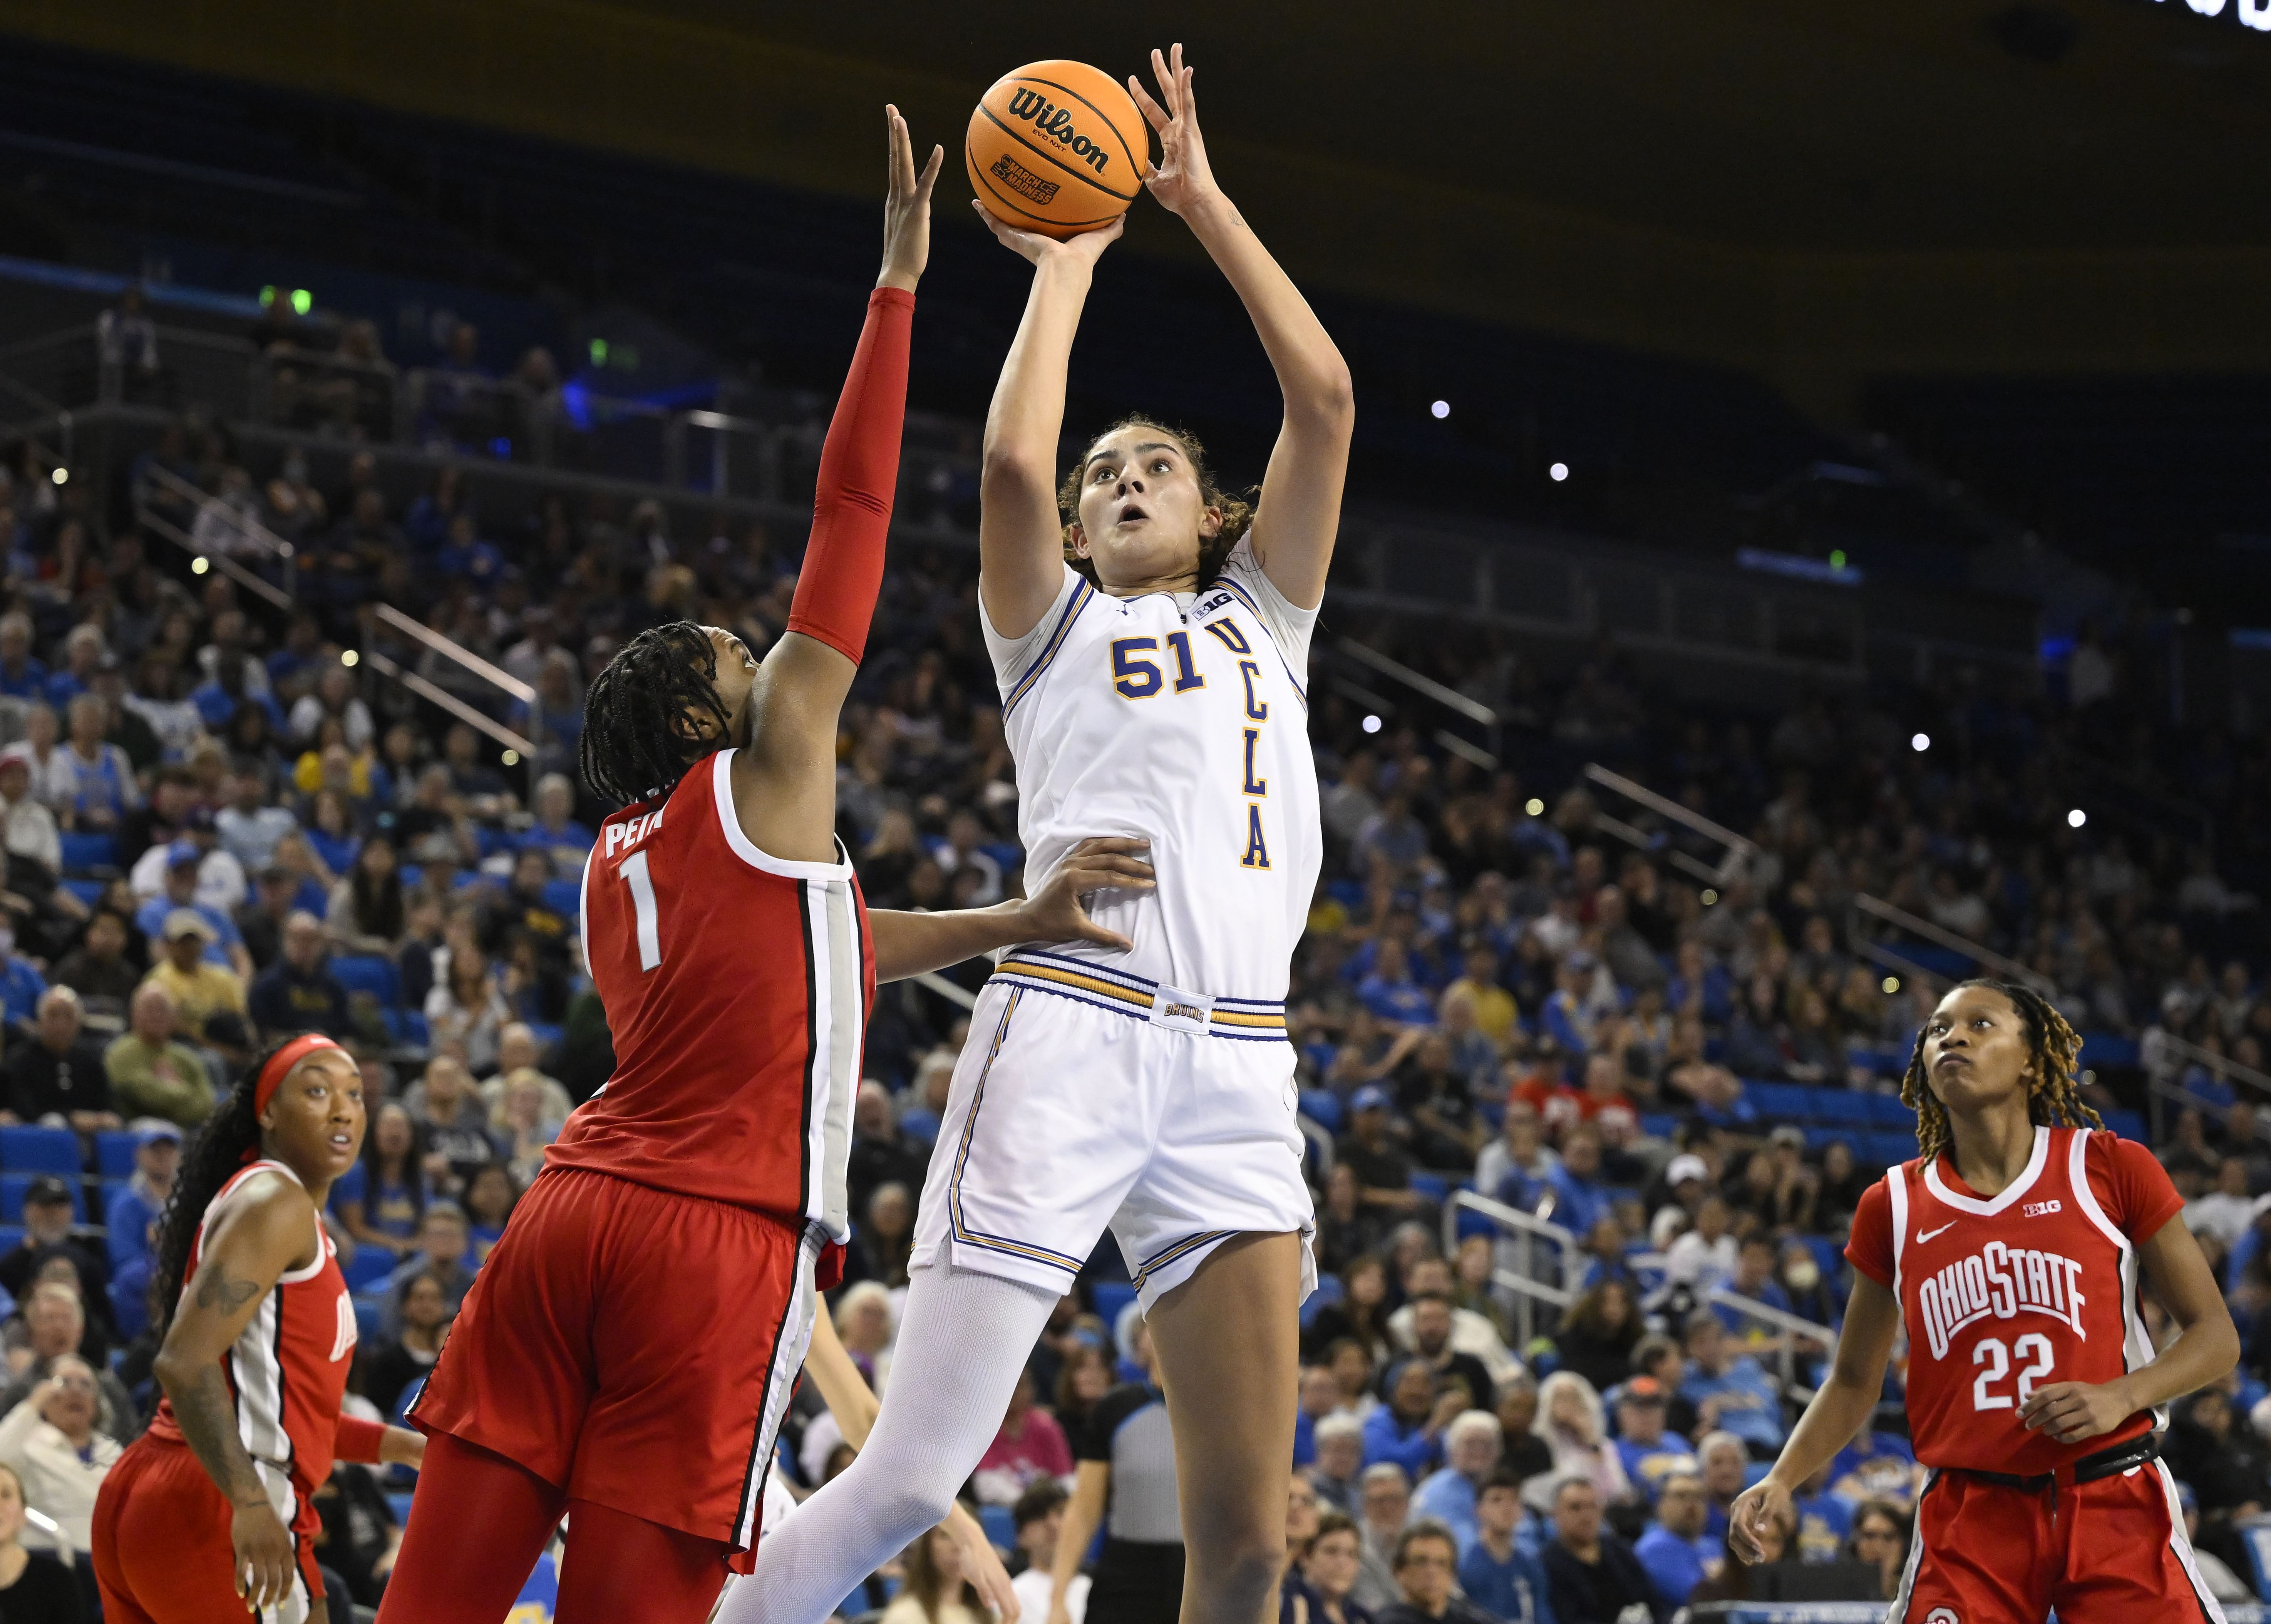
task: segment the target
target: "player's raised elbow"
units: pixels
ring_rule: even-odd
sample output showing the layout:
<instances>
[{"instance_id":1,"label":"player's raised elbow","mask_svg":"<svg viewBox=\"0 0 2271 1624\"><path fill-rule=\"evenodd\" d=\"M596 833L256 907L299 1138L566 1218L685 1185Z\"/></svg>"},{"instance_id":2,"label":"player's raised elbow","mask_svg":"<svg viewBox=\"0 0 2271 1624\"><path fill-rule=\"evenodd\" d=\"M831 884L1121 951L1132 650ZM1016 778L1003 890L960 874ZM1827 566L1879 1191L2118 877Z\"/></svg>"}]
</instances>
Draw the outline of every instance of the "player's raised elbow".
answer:
<instances>
[{"instance_id":1,"label":"player's raised elbow","mask_svg":"<svg viewBox=\"0 0 2271 1624\"><path fill-rule=\"evenodd\" d=\"M1316 367L1293 388L1286 391L1287 416L1321 433L1346 438L1352 433L1354 420L1354 395L1352 376L1344 360L1335 351L1329 359Z\"/></svg>"},{"instance_id":2,"label":"player's raised elbow","mask_svg":"<svg viewBox=\"0 0 2271 1624\"><path fill-rule=\"evenodd\" d=\"M981 503L990 503L1051 491L1054 473L1046 457L1037 456L1025 450L995 443L989 440L982 453L979 484Z\"/></svg>"}]
</instances>

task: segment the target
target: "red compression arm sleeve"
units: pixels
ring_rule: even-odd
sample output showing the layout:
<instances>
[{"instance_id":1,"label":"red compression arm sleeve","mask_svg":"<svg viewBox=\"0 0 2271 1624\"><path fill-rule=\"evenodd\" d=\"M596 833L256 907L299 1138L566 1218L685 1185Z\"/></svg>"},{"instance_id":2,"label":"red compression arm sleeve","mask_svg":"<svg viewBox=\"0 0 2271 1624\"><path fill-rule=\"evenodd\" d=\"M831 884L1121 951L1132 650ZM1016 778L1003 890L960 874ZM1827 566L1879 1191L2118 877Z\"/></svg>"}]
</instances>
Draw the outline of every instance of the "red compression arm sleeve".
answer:
<instances>
[{"instance_id":1,"label":"red compression arm sleeve","mask_svg":"<svg viewBox=\"0 0 2271 1624\"><path fill-rule=\"evenodd\" d=\"M354 1464L375 1464L380 1461L379 1451L385 1430L384 1425L343 1414L337 1423L334 1438L334 1458Z\"/></svg>"},{"instance_id":2,"label":"red compression arm sleeve","mask_svg":"<svg viewBox=\"0 0 2271 1624\"><path fill-rule=\"evenodd\" d=\"M905 412L913 294L899 289L877 288L869 299L865 326L825 441L818 472L814 523L793 597L787 629L815 638L859 662L880 587L898 467Z\"/></svg>"}]
</instances>

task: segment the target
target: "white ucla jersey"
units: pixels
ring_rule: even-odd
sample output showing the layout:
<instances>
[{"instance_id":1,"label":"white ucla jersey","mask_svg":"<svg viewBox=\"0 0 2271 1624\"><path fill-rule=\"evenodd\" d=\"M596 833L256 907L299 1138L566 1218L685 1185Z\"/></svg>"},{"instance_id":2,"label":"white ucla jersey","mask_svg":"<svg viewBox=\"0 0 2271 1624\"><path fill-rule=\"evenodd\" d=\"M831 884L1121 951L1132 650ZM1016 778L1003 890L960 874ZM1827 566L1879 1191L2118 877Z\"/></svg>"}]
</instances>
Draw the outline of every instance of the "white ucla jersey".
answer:
<instances>
[{"instance_id":1,"label":"white ucla jersey","mask_svg":"<svg viewBox=\"0 0 2271 1624\"><path fill-rule=\"evenodd\" d=\"M1268 581L1242 539L1216 583L1202 592L1115 599L1067 568L1056 600L1027 637L1006 640L979 615L1002 695L1006 737L1016 764L1029 890L1038 890L1076 842L1097 835L1145 838L1158 884L1151 894L1120 890L1098 897L1092 918L1135 943L1127 954L1091 942L1051 949L1171 987L1232 999L1282 1000L1322 858L1318 793L1307 726L1306 670L1314 611L1294 607Z\"/></svg>"}]
</instances>

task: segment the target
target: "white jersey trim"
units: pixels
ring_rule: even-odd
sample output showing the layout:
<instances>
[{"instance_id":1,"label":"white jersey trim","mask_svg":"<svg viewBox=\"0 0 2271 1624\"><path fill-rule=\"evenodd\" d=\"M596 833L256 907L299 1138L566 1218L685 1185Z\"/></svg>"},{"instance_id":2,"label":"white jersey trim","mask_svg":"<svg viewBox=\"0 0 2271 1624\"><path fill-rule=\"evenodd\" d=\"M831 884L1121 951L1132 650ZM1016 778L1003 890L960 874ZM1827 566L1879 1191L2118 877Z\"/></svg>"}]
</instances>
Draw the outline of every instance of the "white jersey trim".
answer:
<instances>
[{"instance_id":1,"label":"white jersey trim","mask_svg":"<svg viewBox=\"0 0 2271 1624\"><path fill-rule=\"evenodd\" d=\"M2198 1567L2185 1531L2184 1516L2174 1475L2164 1459L2156 1459L2147 1468L2157 1475L2172 1526L2169 1545L2176 1553L2206 1617L2214 1624L2228 1624L2220 1603Z\"/></svg>"},{"instance_id":2,"label":"white jersey trim","mask_svg":"<svg viewBox=\"0 0 2271 1624\"><path fill-rule=\"evenodd\" d=\"M1902 1266L1909 1211L1909 1194L1904 1165L1897 1164L1888 1169L1885 1176L1889 1200L1892 1231L1893 1275L1893 1293L1897 1302L1901 1299Z\"/></svg>"},{"instance_id":3,"label":"white jersey trim","mask_svg":"<svg viewBox=\"0 0 2271 1624\"><path fill-rule=\"evenodd\" d=\"M1887 1624L1903 1624L1924 1551L1922 1509L1925 1498L1940 1476L1940 1468L1929 1468L1924 1483L1917 1494L1910 1548L1899 1585L1883 1616Z\"/></svg>"},{"instance_id":4,"label":"white jersey trim","mask_svg":"<svg viewBox=\"0 0 2271 1624\"><path fill-rule=\"evenodd\" d=\"M735 749L718 750L713 758L713 796L721 829L733 852L751 867L766 873L793 879L834 881L852 878L853 866L840 840L832 840L841 860L828 862L793 860L771 856L755 845L738 824L731 786L730 765Z\"/></svg>"},{"instance_id":5,"label":"white jersey trim","mask_svg":"<svg viewBox=\"0 0 2271 1624\"><path fill-rule=\"evenodd\" d=\"M1985 1200L1959 1194L1948 1187L1940 1176L1937 1155L1925 1164L1925 1179L1933 1196L1958 1211L1983 1217L1994 1216L2012 1206L2035 1185L2047 1162L2050 1129L2037 1123L2029 1160L2018 1178L1994 1196Z\"/></svg>"},{"instance_id":6,"label":"white jersey trim","mask_svg":"<svg viewBox=\"0 0 2271 1624\"><path fill-rule=\"evenodd\" d=\"M2152 1361L2156 1354L2137 1308L2140 1283L2140 1265L2133 1243L2113 1225L2098 1203L2088 1178L2086 1160L2091 1129L2074 1130L2068 1155L2068 1179L2079 1210L2117 1249L2121 1285L2125 1371L2133 1371ZM2167 1408L2164 1404L2152 1411L2156 1431L2165 1429L2168 1424Z\"/></svg>"},{"instance_id":7,"label":"white jersey trim","mask_svg":"<svg viewBox=\"0 0 2271 1624\"><path fill-rule=\"evenodd\" d=\"M756 1545L766 1519L768 1494L779 1431L805 1361L817 1308L813 1271L820 1245L819 1231L808 1229L800 1244L793 1292L779 1322L745 1477L741 1504L729 1543L742 1550Z\"/></svg>"}]
</instances>

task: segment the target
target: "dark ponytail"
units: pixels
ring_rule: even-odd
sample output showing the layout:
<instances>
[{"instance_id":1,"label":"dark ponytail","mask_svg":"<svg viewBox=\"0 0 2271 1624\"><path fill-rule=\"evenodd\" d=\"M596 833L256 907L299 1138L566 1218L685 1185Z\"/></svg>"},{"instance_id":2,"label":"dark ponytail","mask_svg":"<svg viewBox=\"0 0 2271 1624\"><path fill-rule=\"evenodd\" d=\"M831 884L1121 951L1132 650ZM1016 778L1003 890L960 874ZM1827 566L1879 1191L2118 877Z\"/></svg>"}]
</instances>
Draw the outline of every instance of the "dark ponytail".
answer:
<instances>
[{"instance_id":1,"label":"dark ponytail","mask_svg":"<svg viewBox=\"0 0 2271 1624\"><path fill-rule=\"evenodd\" d=\"M177 1307L195 1237L207 1208L221 1188L259 1150L262 1132L257 1118L257 1084L264 1065L285 1045L278 1043L253 1060L227 1099L190 1138L162 1218L157 1249L158 1332L162 1340Z\"/></svg>"}]
</instances>

